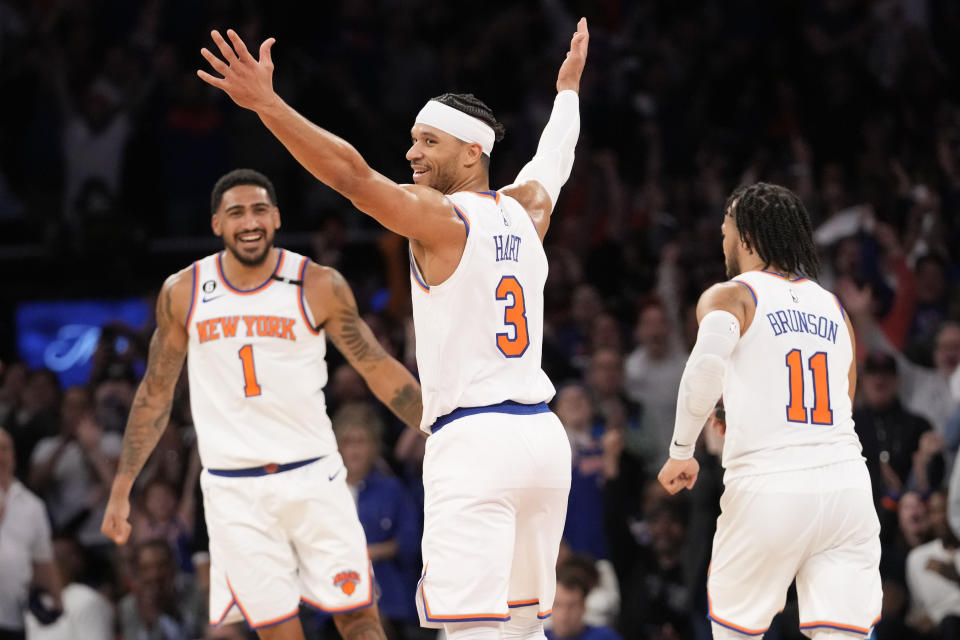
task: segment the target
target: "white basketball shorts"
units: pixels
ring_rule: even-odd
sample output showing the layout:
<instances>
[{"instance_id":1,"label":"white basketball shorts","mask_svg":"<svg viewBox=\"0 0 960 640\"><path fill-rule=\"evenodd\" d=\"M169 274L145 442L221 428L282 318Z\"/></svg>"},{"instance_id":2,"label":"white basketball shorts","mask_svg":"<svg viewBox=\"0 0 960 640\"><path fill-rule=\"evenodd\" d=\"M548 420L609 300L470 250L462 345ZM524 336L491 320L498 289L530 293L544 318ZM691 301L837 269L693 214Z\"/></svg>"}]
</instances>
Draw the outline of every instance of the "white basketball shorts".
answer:
<instances>
[{"instance_id":1,"label":"white basketball shorts","mask_svg":"<svg viewBox=\"0 0 960 640\"><path fill-rule=\"evenodd\" d=\"M571 450L565 431L556 416L541 405L545 412L517 415L492 412L467 415L448 423L427 440L424 464L425 520L422 548L424 568L415 599L423 627L440 628L446 623L474 621L507 621L514 607L536 607L540 618L550 615L556 587L556 560L563 530L571 477Z\"/></svg>"},{"instance_id":2,"label":"white basketball shorts","mask_svg":"<svg viewBox=\"0 0 960 640\"><path fill-rule=\"evenodd\" d=\"M881 615L881 599L879 523L873 502L869 476L862 458L804 470L739 477L729 481L722 496L708 584L709 616L714 623L750 636L763 635L775 614L783 608L789 586L796 577L801 630L808 636L817 629L828 628L868 636Z\"/></svg>"},{"instance_id":3,"label":"white basketball shorts","mask_svg":"<svg viewBox=\"0 0 960 640\"><path fill-rule=\"evenodd\" d=\"M281 623L296 616L301 602L333 614L348 612L371 605L373 600L371 572L364 533L358 519L355 504L345 481L346 472L339 454L334 453L299 468L256 477L221 477L204 470L201 479L210 543L211 569L210 606L211 626L243 619L254 629Z\"/></svg>"}]
</instances>

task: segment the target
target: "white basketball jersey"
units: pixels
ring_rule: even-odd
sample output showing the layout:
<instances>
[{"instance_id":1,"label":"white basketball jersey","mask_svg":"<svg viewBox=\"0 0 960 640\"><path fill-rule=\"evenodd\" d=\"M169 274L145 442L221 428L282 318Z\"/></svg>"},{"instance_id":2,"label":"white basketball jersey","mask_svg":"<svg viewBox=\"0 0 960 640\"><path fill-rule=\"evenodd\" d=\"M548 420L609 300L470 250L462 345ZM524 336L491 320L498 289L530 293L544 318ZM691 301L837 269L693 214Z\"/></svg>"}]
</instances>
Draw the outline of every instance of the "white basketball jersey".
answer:
<instances>
[{"instance_id":1,"label":"white basketball jersey","mask_svg":"<svg viewBox=\"0 0 960 640\"><path fill-rule=\"evenodd\" d=\"M846 325L843 311L834 295L807 278L789 280L770 271L749 271L732 279L749 288L756 301L756 313L750 326L741 338L730 359L723 392L727 427L722 459L727 479L738 476L815 467L860 457L861 446L854 429L848 375L853 356L851 337Z\"/></svg>"},{"instance_id":2,"label":"white basketball jersey","mask_svg":"<svg viewBox=\"0 0 960 640\"><path fill-rule=\"evenodd\" d=\"M206 468L233 469L296 461L335 453L337 448L327 413L323 389L328 379L325 358L326 345L323 331L314 331L300 285L308 260L293 252L280 249L274 276L253 289L242 291L229 284L222 270L222 253L207 256L193 264L193 299L187 322L189 338L188 362L191 408L197 432L201 460Z\"/></svg>"},{"instance_id":3,"label":"white basketball jersey","mask_svg":"<svg viewBox=\"0 0 960 640\"><path fill-rule=\"evenodd\" d=\"M459 265L448 279L439 285L427 286L411 254L411 282L417 361L423 397L423 418L420 427L427 431L436 419L458 408L485 406L507 401L532 404L550 400L556 391L541 367L543 328L543 292L548 270L547 258L533 222L523 207L514 199L496 192L459 192L448 196L467 229L467 240Z\"/></svg>"}]
</instances>

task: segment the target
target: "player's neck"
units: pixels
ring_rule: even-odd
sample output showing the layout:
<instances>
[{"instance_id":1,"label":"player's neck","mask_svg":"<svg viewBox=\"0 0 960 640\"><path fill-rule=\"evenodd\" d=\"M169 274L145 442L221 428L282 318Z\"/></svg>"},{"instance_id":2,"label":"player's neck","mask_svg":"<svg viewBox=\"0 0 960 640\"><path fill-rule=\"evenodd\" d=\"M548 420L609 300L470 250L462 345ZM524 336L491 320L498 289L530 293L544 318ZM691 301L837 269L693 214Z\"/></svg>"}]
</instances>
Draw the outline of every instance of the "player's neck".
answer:
<instances>
[{"instance_id":1,"label":"player's neck","mask_svg":"<svg viewBox=\"0 0 960 640\"><path fill-rule=\"evenodd\" d=\"M464 178L454 183L447 195L454 193L465 191L489 191L489 177L486 175L472 175Z\"/></svg>"},{"instance_id":2,"label":"player's neck","mask_svg":"<svg viewBox=\"0 0 960 640\"><path fill-rule=\"evenodd\" d=\"M746 258L742 263L744 265L743 272L754 271L764 271L777 274L792 280L798 278L798 274L789 273L784 269L773 263L766 265L763 260L754 254Z\"/></svg>"},{"instance_id":3,"label":"player's neck","mask_svg":"<svg viewBox=\"0 0 960 640\"><path fill-rule=\"evenodd\" d=\"M264 283L275 271L278 258L278 251L277 247L271 247L265 259L259 265L247 265L241 262L228 250L223 252L222 265L224 275L231 285L242 290L254 288Z\"/></svg>"}]
</instances>

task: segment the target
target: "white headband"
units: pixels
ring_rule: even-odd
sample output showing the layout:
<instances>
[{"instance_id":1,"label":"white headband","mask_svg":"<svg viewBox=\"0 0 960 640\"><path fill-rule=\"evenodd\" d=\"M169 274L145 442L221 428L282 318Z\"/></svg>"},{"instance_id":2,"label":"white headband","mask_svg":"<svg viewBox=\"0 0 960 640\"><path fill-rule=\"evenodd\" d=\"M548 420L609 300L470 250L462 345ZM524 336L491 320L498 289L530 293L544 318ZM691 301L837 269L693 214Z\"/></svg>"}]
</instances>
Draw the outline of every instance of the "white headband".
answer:
<instances>
[{"instance_id":1,"label":"white headband","mask_svg":"<svg viewBox=\"0 0 960 640\"><path fill-rule=\"evenodd\" d=\"M437 101L432 100L427 102L416 117L415 123L419 123L435 127L447 133L464 142L480 144L484 154L490 155L495 141L495 134L492 128L478 119L471 116L459 110Z\"/></svg>"}]
</instances>

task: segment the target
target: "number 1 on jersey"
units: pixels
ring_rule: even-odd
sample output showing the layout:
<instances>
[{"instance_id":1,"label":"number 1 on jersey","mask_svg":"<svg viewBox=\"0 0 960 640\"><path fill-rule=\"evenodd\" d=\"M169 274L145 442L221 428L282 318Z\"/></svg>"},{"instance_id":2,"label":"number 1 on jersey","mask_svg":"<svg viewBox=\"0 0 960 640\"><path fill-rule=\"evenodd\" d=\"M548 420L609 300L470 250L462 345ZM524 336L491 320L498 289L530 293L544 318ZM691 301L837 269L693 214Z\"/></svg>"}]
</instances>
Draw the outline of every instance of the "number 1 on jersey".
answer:
<instances>
[{"instance_id":1,"label":"number 1 on jersey","mask_svg":"<svg viewBox=\"0 0 960 640\"><path fill-rule=\"evenodd\" d=\"M786 356L786 365L789 371L789 403L786 408L787 420L791 422L810 423L818 425L833 425L833 413L831 408L829 392L829 382L827 366L827 354L823 352L817 352L808 359L808 366L813 376L814 404L808 415L808 411L804 404L804 373L802 356L799 349L793 349Z\"/></svg>"},{"instance_id":2,"label":"number 1 on jersey","mask_svg":"<svg viewBox=\"0 0 960 640\"><path fill-rule=\"evenodd\" d=\"M503 276L496 289L495 296L498 301L512 300L511 304L506 306L504 314L504 324L514 326L514 337L510 338L510 333L496 333L496 343L501 352L508 358L521 357L529 345L529 339L523 289L516 277L512 276Z\"/></svg>"},{"instance_id":3,"label":"number 1 on jersey","mask_svg":"<svg viewBox=\"0 0 960 640\"><path fill-rule=\"evenodd\" d=\"M256 373L253 355L253 346L249 344L244 346L239 350L238 355L241 361L244 380L244 392L246 397L253 397L261 395L261 388L256 378Z\"/></svg>"}]
</instances>

